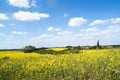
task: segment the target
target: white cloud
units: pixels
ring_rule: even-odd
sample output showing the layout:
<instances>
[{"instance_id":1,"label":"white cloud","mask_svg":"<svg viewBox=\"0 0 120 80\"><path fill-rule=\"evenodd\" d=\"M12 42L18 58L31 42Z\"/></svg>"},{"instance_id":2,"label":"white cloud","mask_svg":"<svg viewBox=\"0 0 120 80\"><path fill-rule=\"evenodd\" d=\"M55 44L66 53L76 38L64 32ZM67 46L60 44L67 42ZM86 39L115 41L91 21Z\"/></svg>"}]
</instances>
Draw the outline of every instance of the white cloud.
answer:
<instances>
[{"instance_id":1,"label":"white cloud","mask_svg":"<svg viewBox=\"0 0 120 80\"><path fill-rule=\"evenodd\" d=\"M83 29L82 28L81 32L93 32L98 31L98 28L96 27L89 27L91 28Z\"/></svg>"},{"instance_id":2,"label":"white cloud","mask_svg":"<svg viewBox=\"0 0 120 80\"><path fill-rule=\"evenodd\" d=\"M107 27L110 32L120 32L120 25L116 24L118 25L111 25Z\"/></svg>"},{"instance_id":3,"label":"white cloud","mask_svg":"<svg viewBox=\"0 0 120 80\"><path fill-rule=\"evenodd\" d=\"M83 37L85 35L81 33L78 34L75 34L75 37Z\"/></svg>"},{"instance_id":4,"label":"white cloud","mask_svg":"<svg viewBox=\"0 0 120 80\"><path fill-rule=\"evenodd\" d=\"M35 0L32 0L31 5L32 6L37 7L36 2Z\"/></svg>"},{"instance_id":5,"label":"white cloud","mask_svg":"<svg viewBox=\"0 0 120 80\"><path fill-rule=\"evenodd\" d=\"M58 28L53 29L56 31L60 31L62 29Z\"/></svg>"},{"instance_id":6,"label":"white cloud","mask_svg":"<svg viewBox=\"0 0 120 80\"><path fill-rule=\"evenodd\" d=\"M92 22L89 26L94 26L99 24L103 24L107 22L109 20L96 20Z\"/></svg>"},{"instance_id":7,"label":"white cloud","mask_svg":"<svg viewBox=\"0 0 120 80\"><path fill-rule=\"evenodd\" d=\"M29 8L30 6L29 0L8 0L9 4L16 7L25 8Z\"/></svg>"},{"instance_id":8,"label":"white cloud","mask_svg":"<svg viewBox=\"0 0 120 80\"><path fill-rule=\"evenodd\" d=\"M71 31L61 31L63 32L58 32L59 35L68 35L74 33Z\"/></svg>"},{"instance_id":9,"label":"white cloud","mask_svg":"<svg viewBox=\"0 0 120 80\"><path fill-rule=\"evenodd\" d=\"M29 33L25 32L23 32L13 31L10 33L14 34L23 35L27 35Z\"/></svg>"},{"instance_id":10,"label":"white cloud","mask_svg":"<svg viewBox=\"0 0 120 80\"><path fill-rule=\"evenodd\" d=\"M52 27L50 27L46 30L50 31L54 31L54 28Z\"/></svg>"},{"instance_id":11,"label":"white cloud","mask_svg":"<svg viewBox=\"0 0 120 80\"><path fill-rule=\"evenodd\" d=\"M21 11L19 11L13 14L13 15L17 20L26 21L39 20L42 18L48 18L49 16L49 14L41 13L36 12L32 12L26 11L27 12Z\"/></svg>"},{"instance_id":12,"label":"white cloud","mask_svg":"<svg viewBox=\"0 0 120 80\"><path fill-rule=\"evenodd\" d=\"M40 38L49 38L54 36L51 34L43 34L38 37Z\"/></svg>"},{"instance_id":13,"label":"white cloud","mask_svg":"<svg viewBox=\"0 0 120 80\"><path fill-rule=\"evenodd\" d=\"M82 26L83 24L87 22L87 20L81 17L74 17L76 18L71 18L68 23L68 25L73 27L78 26Z\"/></svg>"},{"instance_id":14,"label":"white cloud","mask_svg":"<svg viewBox=\"0 0 120 80\"><path fill-rule=\"evenodd\" d=\"M0 14L0 20L9 20L9 19L5 14L1 13Z\"/></svg>"},{"instance_id":15,"label":"white cloud","mask_svg":"<svg viewBox=\"0 0 120 80\"><path fill-rule=\"evenodd\" d=\"M6 39L7 41L11 41L15 40L15 37L13 35L9 35Z\"/></svg>"},{"instance_id":16,"label":"white cloud","mask_svg":"<svg viewBox=\"0 0 120 80\"><path fill-rule=\"evenodd\" d=\"M115 19L110 19L110 21L114 24L120 23L120 18L113 18Z\"/></svg>"},{"instance_id":17,"label":"white cloud","mask_svg":"<svg viewBox=\"0 0 120 80\"><path fill-rule=\"evenodd\" d=\"M4 27L4 25L0 23L0 27Z\"/></svg>"},{"instance_id":18,"label":"white cloud","mask_svg":"<svg viewBox=\"0 0 120 80\"><path fill-rule=\"evenodd\" d=\"M60 31L62 29L58 28L50 27L46 30L51 31Z\"/></svg>"},{"instance_id":19,"label":"white cloud","mask_svg":"<svg viewBox=\"0 0 120 80\"><path fill-rule=\"evenodd\" d=\"M89 38L93 37L91 38L100 37L105 38L109 37L116 36L116 34L120 34L120 24L116 24L118 25L111 25L107 26L107 28L103 30L98 30L98 28L94 27L88 28L81 30L81 33L77 34L74 35L77 37L83 37L86 38L84 37Z\"/></svg>"},{"instance_id":20,"label":"white cloud","mask_svg":"<svg viewBox=\"0 0 120 80\"><path fill-rule=\"evenodd\" d=\"M45 44L45 46L48 39L51 40L49 39L53 38L54 35L52 34L41 34L41 35L36 37L32 37L29 39L27 39L27 41L28 43L37 45L40 44ZM40 45L39 46L40 48ZM42 47L43 47L43 46L42 45Z\"/></svg>"},{"instance_id":21,"label":"white cloud","mask_svg":"<svg viewBox=\"0 0 120 80\"><path fill-rule=\"evenodd\" d=\"M74 33L72 31L60 31L60 32L58 32L59 34L42 34L40 36L37 36L37 37L31 37L31 38L27 38L24 40L24 39L21 39L21 43L18 43L21 44L22 43L23 44L24 43L24 45L28 45L29 44L37 46L37 47L43 47L44 46L44 47L52 47L52 46L55 47L55 46L59 46L60 47L60 46L67 46L67 45L71 45L74 46L75 45L77 46L77 45L81 45L82 46L82 45L96 45L96 42L97 40L100 40L100 43L102 45L102 42L103 44L105 43L105 44L114 44L114 43L119 43L119 42L116 42L116 40L120 41L119 39L119 34L120 34L120 25L110 25L110 26L107 26L107 28L101 29L99 30L96 28L94 27L84 29L84 32L76 32ZM16 41L17 44L17 41L16 41L18 39L14 40L14 37L10 36L10 37L8 37L8 40L13 40L13 43ZM113 41L113 43L112 42L109 43L108 41ZM10 42L10 44L13 44ZM105 40L107 40L105 41ZM23 45L22 46L23 47ZM107 42L108 42L108 43Z\"/></svg>"},{"instance_id":22,"label":"white cloud","mask_svg":"<svg viewBox=\"0 0 120 80\"><path fill-rule=\"evenodd\" d=\"M101 19L96 20L89 24L91 25L88 26L96 26L97 25L109 23L110 24L119 24L120 22L120 18L110 18L112 19L100 20Z\"/></svg>"},{"instance_id":23,"label":"white cloud","mask_svg":"<svg viewBox=\"0 0 120 80\"><path fill-rule=\"evenodd\" d=\"M47 31L56 31L56 33L54 34L46 34L48 33L42 34L40 35L35 37L33 36L32 35L30 39L27 35L25 38L21 38L21 40L19 37L20 42L17 42L18 38L14 36L18 36L17 35L9 36L5 35L6 42L8 41L11 46L14 42L15 45L12 46L14 46L18 47L18 45L16 46L16 43L17 43L22 47L29 44L34 45L38 47L42 47L44 46L46 47L51 46L49 47L54 46L59 46L76 45L96 45L96 40L100 40L101 42L100 44L102 45L102 41L104 43L110 44L113 43L111 44L118 43L119 43L120 40L119 39L120 29L119 18L116 18L112 19L107 19L106 18L107 22L103 24L105 24L107 23L107 25L103 25L102 28L99 29L99 28L93 26L91 27L88 26L87 29L85 26L81 31L77 32L79 30L75 31L70 31L69 29L67 30L62 30L59 28L52 27L48 27ZM10 33L15 34L24 34L21 36L25 36L23 35L27 33L25 32L20 32L14 31ZM1 36L4 34L0 33L0 37ZM110 43L109 42L109 41L113 41ZM106 42L105 41L106 39ZM10 41L12 42L9 42Z\"/></svg>"}]
</instances>

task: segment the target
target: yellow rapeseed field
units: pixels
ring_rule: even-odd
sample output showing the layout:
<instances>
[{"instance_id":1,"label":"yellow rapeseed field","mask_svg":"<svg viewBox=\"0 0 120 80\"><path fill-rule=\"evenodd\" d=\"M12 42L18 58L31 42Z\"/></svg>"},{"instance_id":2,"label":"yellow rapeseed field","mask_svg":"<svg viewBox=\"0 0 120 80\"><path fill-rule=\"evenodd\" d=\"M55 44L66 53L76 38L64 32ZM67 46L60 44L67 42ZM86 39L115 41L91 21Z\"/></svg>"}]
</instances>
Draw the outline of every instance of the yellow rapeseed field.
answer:
<instances>
[{"instance_id":1,"label":"yellow rapeseed field","mask_svg":"<svg viewBox=\"0 0 120 80\"><path fill-rule=\"evenodd\" d=\"M44 54L30 53L26 53L14 51L4 51L0 52L0 80L120 80L120 49L105 49L103 50L81 50L80 53L76 54L68 54L56 55Z\"/></svg>"},{"instance_id":2,"label":"yellow rapeseed field","mask_svg":"<svg viewBox=\"0 0 120 80\"><path fill-rule=\"evenodd\" d=\"M61 48L57 47L59 48L50 48L46 50L50 50L59 51L66 50L68 48Z\"/></svg>"}]
</instances>

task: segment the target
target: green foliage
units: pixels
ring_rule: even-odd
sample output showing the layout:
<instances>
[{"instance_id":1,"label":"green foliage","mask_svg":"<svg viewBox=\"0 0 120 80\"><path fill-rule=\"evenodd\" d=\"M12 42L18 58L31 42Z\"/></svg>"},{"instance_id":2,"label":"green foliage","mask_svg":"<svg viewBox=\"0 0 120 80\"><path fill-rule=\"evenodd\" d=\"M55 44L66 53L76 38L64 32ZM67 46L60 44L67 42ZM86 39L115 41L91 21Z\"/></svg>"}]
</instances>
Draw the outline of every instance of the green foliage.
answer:
<instances>
[{"instance_id":1,"label":"green foliage","mask_svg":"<svg viewBox=\"0 0 120 80\"><path fill-rule=\"evenodd\" d=\"M73 54L75 54L79 53L79 50L70 50L69 52Z\"/></svg>"},{"instance_id":2,"label":"green foliage","mask_svg":"<svg viewBox=\"0 0 120 80\"><path fill-rule=\"evenodd\" d=\"M73 46L73 50L81 50L81 46L75 46L74 48Z\"/></svg>"},{"instance_id":3,"label":"green foliage","mask_svg":"<svg viewBox=\"0 0 120 80\"><path fill-rule=\"evenodd\" d=\"M1 59L5 60L9 60L11 58L7 56L6 56Z\"/></svg>"},{"instance_id":4,"label":"green foliage","mask_svg":"<svg viewBox=\"0 0 120 80\"><path fill-rule=\"evenodd\" d=\"M25 46L23 49L24 53L29 53L33 52L36 48L34 46L30 45L29 46Z\"/></svg>"},{"instance_id":5,"label":"green foliage","mask_svg":"<svg viewBox=\"0 0 120 80\"><path fill-rule=\"evenodd\" d=\"M99 39L97 42L97 47L101 46L99 44Z\"/></svg>"},{"instance_id":6,"label":"green foliage","mask_svg":"<svg viewBox=\"0 0 120 80\"><path fill-rule=\"evenodd\" d=\"M51 54L55 55L64 54L72 54L70 53L74 54L79 53L79 50L66 50L56 51L52 50L42 49L41 48L38 50L34 50L33 52L41 54Z\"/></svg>"},{"instance_id":7,"label":"green foliage","mask_svg":"<svg viewBox=\"0 0 120 80\"><path fill-rule=\"evenodd\" d=\"M33 52L36 52L34 53L45 54L51 54L55 55L60 54L66 54L67 53L66 50L59 51L49 50L44 49L40 49Z\"/></svg>"},{"instance_id":8,"label":"green foliage","mask_svg":"<svg viewBox=\"0 0 120 80\"><path fill-rule=\"evenodd\" d=\"M81 46L67 46L65 47L69 50L81 50L82 49Z\"/></svg>"},{"instance_id":9,"label":"green foliage","mask_svg":"<svg viewBox=\"0 0 120 80\"><path fill-rule=\"evenodd\" d=\"M43 49L39 49L41 50L33 51L40 54L56 54L56 51Z\"/></svg>"},{"instance_id":10,"label":"green foliage","mask_svg":"<svg viewBox=\"0 0 120 80\"><path fill-rule=\"evenodd\" d=\"M73 49L73 47L71 46L67 46L65 47L69 50Z\"/></svg>"}]
</instances>

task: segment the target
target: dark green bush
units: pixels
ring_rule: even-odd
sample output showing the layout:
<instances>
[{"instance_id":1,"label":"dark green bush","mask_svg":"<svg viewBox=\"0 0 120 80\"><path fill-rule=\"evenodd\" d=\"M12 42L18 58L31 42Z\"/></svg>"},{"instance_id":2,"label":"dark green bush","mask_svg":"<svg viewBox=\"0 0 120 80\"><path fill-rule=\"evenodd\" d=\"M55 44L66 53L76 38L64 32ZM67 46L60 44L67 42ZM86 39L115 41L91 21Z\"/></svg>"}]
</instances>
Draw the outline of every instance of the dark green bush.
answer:
<instances>
[{"instance_id":1,"label":"dark green bush","mask_svg":"<svg viewBox=\"0 0 120 80\"><path fill-rule=\"evenodd\" d=\"M1 59L6 60L10 59L10 57L6 56Z\"/></svg>"},{"instance_id":2,"label":"dark green bush","mask_svg":"<svg viewBox=\"0 0 120 80\"><path fill-rule=\"evenodd\" d=\"M23 49L24 53L29 53L33 52L36 48L34 46L30 45L29 46L25 46Z\"/></svg>"}]
</instances>

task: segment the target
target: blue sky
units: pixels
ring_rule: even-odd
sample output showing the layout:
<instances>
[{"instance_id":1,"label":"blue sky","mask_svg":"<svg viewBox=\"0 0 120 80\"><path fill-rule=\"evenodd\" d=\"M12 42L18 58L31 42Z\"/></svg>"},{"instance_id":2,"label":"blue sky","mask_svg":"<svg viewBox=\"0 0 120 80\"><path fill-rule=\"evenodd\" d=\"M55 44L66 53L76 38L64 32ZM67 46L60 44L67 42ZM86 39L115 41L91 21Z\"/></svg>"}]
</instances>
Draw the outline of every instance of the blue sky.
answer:
<instances>
[{"instance_id":1,"label":"blue sky","mask_svg":"<svg viewBox=\"0 0 120 80\"><path fill-rule=\"evenodd\" d=\"M32 45L38 47L58 47L71 45L74 46L82 45L80 46L87 45L96 45L96 41L99 40L101 45L103 45L120 44L120 36L119 38L120 32L120 4L119 6L120 0L0 0L0 49L22 48L27 45Z\"/></svg>"}]
</instances>

